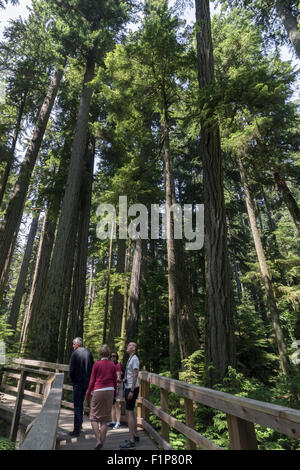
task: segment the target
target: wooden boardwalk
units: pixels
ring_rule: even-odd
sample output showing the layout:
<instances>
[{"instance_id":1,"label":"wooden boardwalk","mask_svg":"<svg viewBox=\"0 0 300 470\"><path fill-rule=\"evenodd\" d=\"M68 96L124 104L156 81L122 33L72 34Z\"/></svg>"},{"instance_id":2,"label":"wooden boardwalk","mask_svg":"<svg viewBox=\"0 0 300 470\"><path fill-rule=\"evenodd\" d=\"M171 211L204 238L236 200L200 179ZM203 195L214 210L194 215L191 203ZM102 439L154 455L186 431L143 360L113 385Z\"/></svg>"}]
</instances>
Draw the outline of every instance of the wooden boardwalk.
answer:
<instances>
[{"instance_id":1,"label":"wooden boardwalk","mask_svg":"<svg viewBox=\"0 0 300 470\"><path fill-rule=\"evenodd\" d=\"M78 438L69 436L69 432L73 430L73 411L68 409L62 408L61 409L57 432L57 450L93 450L96 444L95 438L88 416L84 415L83 430ZM121 450L119 444L123 444L126 439L129 439L129 432L126 424L121 424L121 427L117 430L108 429L106 440L102 449L109 451ZM25 399L24 398L22 406L22 417L21 422L28 424L38 415L41 410L41 405ZM140 441L136 443L136 450L156 450L157 446L143 430L138 430L138 434ZM12 414L15 404L15 396L0 393L0 414L5 411Z\"/></svg>"}]
</instances>

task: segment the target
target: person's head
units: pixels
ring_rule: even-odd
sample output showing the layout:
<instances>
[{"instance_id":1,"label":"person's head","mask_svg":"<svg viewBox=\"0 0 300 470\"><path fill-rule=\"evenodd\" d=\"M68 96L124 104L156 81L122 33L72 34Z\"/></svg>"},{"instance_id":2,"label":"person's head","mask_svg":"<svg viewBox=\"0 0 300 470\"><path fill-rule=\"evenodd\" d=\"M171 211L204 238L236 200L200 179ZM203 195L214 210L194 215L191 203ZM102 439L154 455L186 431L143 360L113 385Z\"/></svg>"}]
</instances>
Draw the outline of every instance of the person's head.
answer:
<instances>
[{"instance_id":1,"label":"person's head","mask_svg":"<svg viewBox=\"0 0 300 470\"><path fill-rule=\"evenodd\" d=\"M74 339L73 342L73 349L75 350L80 347L82 347L83 343L83 342L82 338L78 337Z\"/></svg>"},{"instance_id":2,"label":"person's head","mask_svg":"<svg viewBox=\"0 0 300 470\"><path fill-rule=\"evenodd\" d=\"M134 342L129 342L127 346L127 353L130 355L135 354L137 349L137 344Z\"/></svg>"},{"instance_id":3,"label":"person's head","mask_svg":"<svg viewBox=\"0 0 300 470\"><path fill-rule=\"evenodd\" d=\"M102 358L109 358L110 354L110 350L107 344L103 344L100 348L99 353L99 357Z\"/></svg>"},{"instance_id":4,"label":"person's head","mask_svg":"<svg viewBox=\"0 0 300 470\"><path fill-rule=\"evenodd\" d=\"M117 364L118 360L118 353L116 352L112 352L111 354L111 358L114 363Z\"/></svg>"}]
</instances>

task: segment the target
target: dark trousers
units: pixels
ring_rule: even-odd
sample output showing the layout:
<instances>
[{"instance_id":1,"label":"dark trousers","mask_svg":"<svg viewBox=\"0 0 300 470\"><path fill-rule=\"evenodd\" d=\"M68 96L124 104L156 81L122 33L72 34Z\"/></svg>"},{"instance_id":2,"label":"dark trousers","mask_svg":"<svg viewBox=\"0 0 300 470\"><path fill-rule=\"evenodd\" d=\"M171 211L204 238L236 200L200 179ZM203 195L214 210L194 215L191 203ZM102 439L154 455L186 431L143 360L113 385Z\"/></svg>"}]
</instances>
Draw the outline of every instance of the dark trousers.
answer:
<instances>
[{"instance_id":1,"label":"dark trousers","mask_svg":"<svg viewBox=\"0 0 300 470\"><path fill-rule=\"evenodd\" d=\"M73 391L74 413L74 431L76 432L80 432L83 420L83 404L88 385L84 384L73 384Z\"/></svg>"}]
</instances>

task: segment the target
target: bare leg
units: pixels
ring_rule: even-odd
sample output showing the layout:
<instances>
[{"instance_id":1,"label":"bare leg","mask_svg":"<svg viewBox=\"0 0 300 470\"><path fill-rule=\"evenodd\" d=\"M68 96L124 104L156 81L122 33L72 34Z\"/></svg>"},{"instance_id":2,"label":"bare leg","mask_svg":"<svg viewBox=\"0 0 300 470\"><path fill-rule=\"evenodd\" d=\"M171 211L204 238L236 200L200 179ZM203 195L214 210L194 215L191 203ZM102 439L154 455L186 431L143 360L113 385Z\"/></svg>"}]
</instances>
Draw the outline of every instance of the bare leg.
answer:
<instances>
[{"instance_id":1,"label":"bare leg","mask_svg":"<svg viewBox=\"0 0 300 470\"><path fill-rule=\"evenodd\" d=\"M101 440L101 436L99 427L99 423L95 421L91 421L91 423L96 439L96 445L102 443Z\"/></svg>"},{"instance_id":2,"label":"bare leg","mask_svg":"<svg viewBox=\"0 0 300 470\"><path fill-rule=\"evenodd\" d=\"M128 422L129 431L130 437L131 442L135 442L135 435L137 435L136 423L136 419L135 414L133 410L127 410Z\"/></svg>"},{"instance_id":3,"label":"bare leg","mask_svg":"<svg viewBox=\"0 0 300 470\"><path fill-rule=\"evenodd\" d=\"M103 445L106 438L107 428L107 423L101 423L100 430L101 441L102 445Z\"/></svg>"},{"instance_id":4,"label":"bare leg","mask_svg":"<svg viewBox=\"0 0 300 470\"><path fill-rule=\"evenodd\" d=\"M119 424L120 423L121 413L121 408L119 400L118 402L117 400L114 406L115 408L116 420Z\"/></svg>"},{"instance_id":5,"label":"bare leg","mask_svg":"<svg viewBox=\"0 0 300 470\"><path fill-rule=\"evenodd\" d=\"M116 412L116 402L115 405L112 406L112 422L116 422L117 421Z\"/></svg>"}]
</instances>

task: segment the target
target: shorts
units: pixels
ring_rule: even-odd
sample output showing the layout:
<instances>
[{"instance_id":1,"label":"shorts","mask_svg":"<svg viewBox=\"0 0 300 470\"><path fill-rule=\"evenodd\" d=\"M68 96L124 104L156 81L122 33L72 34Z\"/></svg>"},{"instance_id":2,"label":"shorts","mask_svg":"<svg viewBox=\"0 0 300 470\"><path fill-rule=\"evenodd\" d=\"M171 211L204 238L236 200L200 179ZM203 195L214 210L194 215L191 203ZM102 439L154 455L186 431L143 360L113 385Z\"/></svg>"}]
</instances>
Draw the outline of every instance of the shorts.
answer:
<instances>
[{"instance_id":1,"label":"shorts","mask_svg":"<svg viewBox=\"0 0 300 470\"><path fill-rule=\"evenodd\" d=\"M134 410L137 397L138 397L139 391L139 387L137 387L134 389L133 396L129 401L128 396L131 390L130 388L125 388L125 394L126 410Z\"/></svg>"}]
</instances>

